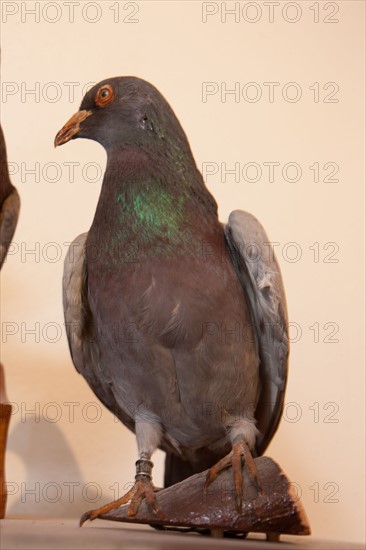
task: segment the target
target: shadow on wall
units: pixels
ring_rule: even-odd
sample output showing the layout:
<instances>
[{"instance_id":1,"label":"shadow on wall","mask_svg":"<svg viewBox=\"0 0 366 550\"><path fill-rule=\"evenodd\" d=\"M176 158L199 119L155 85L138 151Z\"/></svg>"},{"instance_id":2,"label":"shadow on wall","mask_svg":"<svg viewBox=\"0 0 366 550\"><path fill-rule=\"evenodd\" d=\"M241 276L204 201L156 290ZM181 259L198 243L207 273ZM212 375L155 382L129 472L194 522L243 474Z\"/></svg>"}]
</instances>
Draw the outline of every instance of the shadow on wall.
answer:
<instances>
[{"instance_id":1,"label":"shadow on wall","mask_svg":"<svg viewBox=\"0 0 366 550\"><path fill-rule=\"evenodd\" d=\"M81 515L86 509L95 507L102 497L100 486L95 482L86 483L69 444L57 424L48 422L43 419L27 418L27 422L20 422L13 428L8 441L8 463L6 480L8 489L8 495L7 516L16 515L27 515L68 517ZM24 472L24 479L11 480L11 462L14 455L23 463Z\"/></svg>"}]
</instances>

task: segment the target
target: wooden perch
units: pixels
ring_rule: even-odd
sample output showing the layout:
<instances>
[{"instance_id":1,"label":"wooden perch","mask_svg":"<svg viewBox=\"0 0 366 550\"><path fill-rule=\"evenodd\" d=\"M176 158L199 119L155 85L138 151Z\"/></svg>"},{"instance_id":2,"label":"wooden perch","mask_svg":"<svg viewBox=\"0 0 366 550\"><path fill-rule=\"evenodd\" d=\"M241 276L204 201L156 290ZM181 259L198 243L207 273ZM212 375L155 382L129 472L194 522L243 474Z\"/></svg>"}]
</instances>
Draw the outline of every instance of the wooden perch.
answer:
<instances>
[{"instance_id":1,"label":"wooden perch","mask_svg":"<svg viewBox=\"0 0 366 550\"><path fill-rule=\"evenodd\" d=\"M303 507L286 476L276 463L270 457L260 457L255 459L259 481L264 493L259 495L247 467L243 465L243 476L244 480L242 513L238 514L235 504L232 472L231 468L221 473L209 487L207 493L203 492L207 471L194 475L187 479L157 493L157 503L164 516L162 520L153 512L144 499L135 517L128 517L128 506L126 505L101 516L101 518L116 521L150 524L156 527L163 526L175 526L208 530L215 536L223 536L224 532L247 534L249 532L266 533L269 540L278 540L280 534L310 535L310 527Z\"/></svg>"},{"instance_id":2,"label":"wooden perch","mask_svg":"<svg viewBox=\"0 0 366 550\"><path fill-rule=\"evenodd\" d=\"M6 395L4 371L2 364L0 362L0 519L4 518L5 514L7 495L5 479L5 455L7 436L11 413L12 408L10 404L6 403L7 399Z\"/></svg>"}]
</instances>

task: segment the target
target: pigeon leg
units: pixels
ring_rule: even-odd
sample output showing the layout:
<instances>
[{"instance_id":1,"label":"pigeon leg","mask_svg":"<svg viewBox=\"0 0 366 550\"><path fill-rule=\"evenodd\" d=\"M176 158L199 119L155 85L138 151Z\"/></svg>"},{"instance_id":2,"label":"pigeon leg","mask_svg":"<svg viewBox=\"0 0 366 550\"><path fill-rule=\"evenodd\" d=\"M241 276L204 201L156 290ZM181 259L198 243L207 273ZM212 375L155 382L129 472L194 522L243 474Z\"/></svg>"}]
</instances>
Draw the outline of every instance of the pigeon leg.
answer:
<instances>
[{"instance_id":1,"label":"pigeon leg","mask_svg":"<svg viewBox=\"0 0 366 550\"><path fill-rule=\"evenodd\" d=\"M152 472L153 464L150 459L153 452L157 447L160 441L161 429L159 425L155 423L136 422L136 434L140 458L136 462L136 473L134 486L122 497L95 510L92 510L83 514L80 520L80 526L87 520L93 520L129 502L128 515L132 517L136 515L143 499L146 498L148 503L160 519L164 517L157 504L155 494L159 489L155 488L152 482Z\"/></svg>"},{"instance_id":2,"label":"pigeon leg","mask_svg":"<svg viewBox=\"0 0 366 550\"><path fill-rule=\"evenodd\" d=\"M240 514L242 507L243 486L242 461L245 462L254 480L257 489L260 494L262 494L262 490L258 480L257 471L253 458L248 445L243 435L239 435L234 439L231 452L216 463L209 471L207 475L204 487L205 491L207 491L209 485L214 481L221 471L232 466L234 482L234 488L236 507Z\"/></svg>"},{"instance_id":3,"label":"pigeon leg","mask_svg":"<svg viewBox=\"0 0 366 550\"><path fill-rule=\"evenodd\" d=\"M159 509L156 502L155 493L160 490L153 486L151 475L153 464L148 458L142 458L136 461L136 473L134 486L122 497L97 509L89 511L83 514L80 520L80 525L81 527L86 520L94 521L93 520L129 502L128 515L132 517L136 515L144 497L147 501L159 518L163 519L163 514Z\"/></svg>"}]
</instances>

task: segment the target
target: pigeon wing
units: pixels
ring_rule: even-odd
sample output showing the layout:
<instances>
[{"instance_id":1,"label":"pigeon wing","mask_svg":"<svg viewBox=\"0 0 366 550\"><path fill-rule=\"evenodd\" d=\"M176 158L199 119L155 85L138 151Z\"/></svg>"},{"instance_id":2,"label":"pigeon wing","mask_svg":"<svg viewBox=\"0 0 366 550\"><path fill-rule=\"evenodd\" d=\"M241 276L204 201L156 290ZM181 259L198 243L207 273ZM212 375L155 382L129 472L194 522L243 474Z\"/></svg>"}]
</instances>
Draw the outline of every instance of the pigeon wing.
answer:
<instances>
[{"instance_id":1,"label":"pigeon wing","mask_svg":"<svg viewBox=\"0 0 366 550\"><path fill-rule=\"evenodd\" d=\"M230 214L228 223L225 227L225 235L232 261L245 293L251 315L260 361L260 374L261 388L255 416L260 434L257 438L256 451L258 455L262 455L277 429L283 409L288 369L288 357L289 353L287 309L284 288L280 270L269 239L264 229L255 217L246 212L237 210Z\"/></svg>"},{"instance_id":2,"label":"pigeon wing","mask_svg":"<svg viewBox=\"0 0 366 550\"><path fill-rule=\"evenodd\" d=\"M134 421L118 405L114 396L112 380L102 384L101 380L106 381L107 372L103 368L103 361L98 343L98 335L88 301L88 281L85 257L85 245L88 234L84 233L78 236L71 244L65 259L63 279L63 302L66 331L72 360L77 371L85 377L93 391L103 404L129 428L134 431Z\"/></svg>"}]
</instances>

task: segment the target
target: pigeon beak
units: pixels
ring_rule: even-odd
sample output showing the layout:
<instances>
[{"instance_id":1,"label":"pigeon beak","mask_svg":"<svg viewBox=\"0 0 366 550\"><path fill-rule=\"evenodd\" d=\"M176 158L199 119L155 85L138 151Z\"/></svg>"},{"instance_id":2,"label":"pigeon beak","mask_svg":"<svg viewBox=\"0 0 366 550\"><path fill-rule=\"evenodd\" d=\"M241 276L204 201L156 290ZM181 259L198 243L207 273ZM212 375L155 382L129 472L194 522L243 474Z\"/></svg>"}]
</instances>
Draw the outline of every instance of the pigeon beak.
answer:
<instances>
[{"instance_id":1,"label":"pigeon beak","mask_svg":"<svg viewBox=\"0 0 366 550\"><path fill-rule=\"evenodd\" d=\"M82 121L83 121L91 115L92 115L92 111L81 110L74 114L70 119L56 135L54 143L55 147L63 144L67 142L75 136L77 135L80 130L80 125Z\"/></svg>"}]
</instances>

